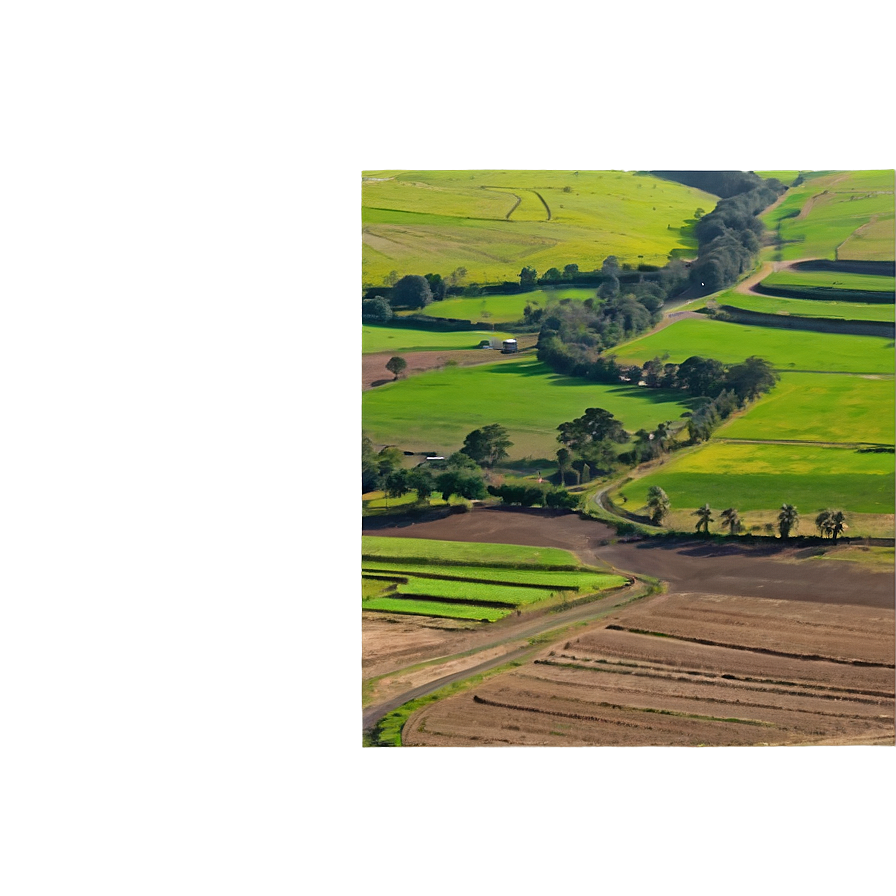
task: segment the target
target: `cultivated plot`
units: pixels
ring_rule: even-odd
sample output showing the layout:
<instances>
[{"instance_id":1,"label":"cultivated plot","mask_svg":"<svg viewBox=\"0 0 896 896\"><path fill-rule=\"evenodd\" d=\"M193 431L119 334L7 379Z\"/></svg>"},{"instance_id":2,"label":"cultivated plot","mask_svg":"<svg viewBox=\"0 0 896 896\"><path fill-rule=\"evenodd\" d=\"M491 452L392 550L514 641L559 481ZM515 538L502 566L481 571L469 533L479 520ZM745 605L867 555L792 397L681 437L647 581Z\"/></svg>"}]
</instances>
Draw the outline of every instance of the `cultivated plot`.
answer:
<instances>
[{"instance_id":1,"label":"cultivated plot","mask_svg":"<svg viewBox=\"0 0 896 896\"><path fill-rule=\"evenodd\" d=\"M414 712L402 731L402 743L409 746L541 745L552 746L768 745L810 743L894 743L893 610L699 594L673 594L619 612L614 622L548 649L535 661Z\"/></svg>"},{"instance_id":2,"label":"cultivated plot","mask_svg":"<svg viewBox=\"0 0 896 896\"><path fill-rule=\"evenodd\" d=\"M672 363L679 363L694 355L716 359L726 363L738 363L753 355L763 358L780 371L818 371L891 374L894 369L894 343L893 338L832 333L800 332L797 337L792 330L746 325L712 320L683 319L663 329L614 349L612 353L620 363L643 363L656 356L665 357Z\"/></svg>"},{"instance_id":3,"label":"cultivated plot","mask_svg":"<svg viewBox=\"0 0 896 896\"><path fill-rule=\"evenodd\" d=\"M894 381L892 376L871 377L835 374L784 373L774 389L762 397L744 413L725 423L714 434L716 439L793 440L812 442L869 443L892 446L894 439L894 420L896 416Z\"/></svg>"},{"instance_id":4,"label":"cultivated plot","mask_svg":"<svg viewBox=\"0 0 896 896\"><path fill-rule=\"evenodd\" d=\"M831 507L849 512L892 515L896 501L894 455L868 452L844 447L728 442L714 440L698 448L682 452L648 474L625 485L618 493L628 511L647 514L647 491L652 486L658 486L666 492L673 508L694 509L708 504L717 511L732 506L741 512L779 509L784 503L793 504L804 517L814 518L819 511Z\"/></svg>"}]
</instances>

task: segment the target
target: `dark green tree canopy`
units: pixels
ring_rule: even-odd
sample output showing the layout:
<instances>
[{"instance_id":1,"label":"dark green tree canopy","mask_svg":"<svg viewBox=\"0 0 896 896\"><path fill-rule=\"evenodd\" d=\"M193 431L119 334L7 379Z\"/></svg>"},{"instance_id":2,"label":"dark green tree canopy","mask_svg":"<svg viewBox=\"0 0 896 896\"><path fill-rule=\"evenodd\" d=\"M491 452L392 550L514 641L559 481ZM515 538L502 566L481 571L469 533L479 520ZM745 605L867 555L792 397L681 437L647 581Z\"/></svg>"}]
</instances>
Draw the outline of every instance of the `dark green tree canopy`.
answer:
<instances>
[{"instance_id":1,"label":"dark green tree canopy","mask_svg":"<svg viewBox=\"0 0 896 896\"><path fill-rule=\"evenodd\" d=\"M465 438L461 452L482 466L493 466L508 456L506 449L512 446L505 428L497 424L493 424L473 431Z\"/></svg>"},{"instance_id":2,"label":"dark green tree canopy","mask_svg":"<svg viewBox=\"0 0 896 896\"><path fill-rule=\"evenodd\" d=\"M628 437L620 421L615 418L613 414L601 408L588 408L582 416L572 421L563 423L558 426L558 440L569 448L580 451L590 443L606 440L621 443L627 441Z\"/></svg>"},{"instance_id":3,"label":"dark green tree canopy","mask_svg":"<svg viewBox=\"0 0 896 896\"><path fill-rule=\"evenodd\" d=\"M433 298L429 283L425 277L417 275L405 275L395 284L390 295L390 302L393 308L398 307L416 309L425 307L431 303Z\"/></svg>"}]
</instances>

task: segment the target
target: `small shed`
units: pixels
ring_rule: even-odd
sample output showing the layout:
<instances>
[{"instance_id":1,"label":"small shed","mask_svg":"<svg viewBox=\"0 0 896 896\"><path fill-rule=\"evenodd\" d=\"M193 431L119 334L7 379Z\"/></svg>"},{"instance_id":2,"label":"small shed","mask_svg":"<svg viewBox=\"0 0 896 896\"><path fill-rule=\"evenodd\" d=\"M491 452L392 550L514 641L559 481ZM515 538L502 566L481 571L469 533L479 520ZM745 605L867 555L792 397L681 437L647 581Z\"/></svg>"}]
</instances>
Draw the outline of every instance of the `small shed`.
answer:
<instances>
[{"instance_id":1,"label":"small shed","mask_svg":"<svg viewBox=\"0 0 896 896\"><path fill-rule=\"evenodd\" d=\"M514 353L518 351L518 344L516 339L505 339L502 344L502 353Z\"/></svg>"}]
</instances>

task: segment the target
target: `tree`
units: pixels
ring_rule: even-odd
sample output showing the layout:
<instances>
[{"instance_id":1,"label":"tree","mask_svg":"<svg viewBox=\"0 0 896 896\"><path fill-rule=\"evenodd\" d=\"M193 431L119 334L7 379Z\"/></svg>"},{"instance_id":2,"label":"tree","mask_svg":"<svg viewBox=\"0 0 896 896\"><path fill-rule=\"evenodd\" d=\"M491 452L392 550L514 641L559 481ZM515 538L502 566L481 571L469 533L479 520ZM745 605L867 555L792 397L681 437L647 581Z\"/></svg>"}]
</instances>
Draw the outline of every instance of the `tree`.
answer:
<instances>
[{"instance_id":1,"label":"tree","mask_svg":"<svg viewBox=\"0 0 896 896\"><path fill-rule=\"evenodd\" d=\"M815 524L819 531L821 537L823 538L831 535L831 531L833 511L829 509L827 509L820 512L815 519Z\"/></svg>"},{"instance_id":2,"label":"tree","mask_svg":"<svg viewBox=\"0 0 896 896\"><path fill-rule=\"evenodd\" d=\"M741 525L741 521L738 512L735 508L728 508L723 510L720 517L722 524L728 528L731 535L736 535L740 529Z\"/></svg>"},{"instance_id":3,"label":"tree","mask_svg":"<svg viewBox=\"0 0 896 896\"><path fill-rule=\"evenodd\" d=\"M768 362L761 358L752 355L743 362L730 367L724 377L727 388L731 389L741 401L750 400L772 389L779 379L778 375Z\"/></svg>"},{"instance_id":4,"label":"tree","mask_svg":"<svg viewBox=\"0 0 896 896\"><path fill-rule=\"evenodd\" d=\"M394 374L394 380L397 380L399 376L407 367L407 362L401 356L393 356L386 364L386 369Z\"/></svg>"},{"instance_id":5,"label":"tree","mask_svg":"<svg viewBox=\"0 0 896 896\"><path fill-rule=\"evenodd\" d=\"M425 307L431 303L433 297L429 283L425 277L417 275L408 275L403 277L393 286L390 298L390 302L393 308L398 307L416 309Z\"/></svg>"},{"instance_id":6,"label":"tree","mask_svg":"<svg viewBox=\"0 0 896 896\"><path fill-rule=\"evenodd\" d=\"M570 279L579 274L579 268L578 264L565 264L563 275L564 279Z\"/></svg>"},{"instance_id":7,"label":"tree","mask_svg":"<svg viewBox=\"0 0 896 896\"><path fill-rule=\"evenodd\" d=\"M458 267L449 275L448 279L449 285L453 287L461 285L463 280L467 277L467 269L464 267Z\"/></svg>"},{"instance_id":8,"label":"tree","mask_svg":"<svg viewBox=\"0 0 896 896\"><path fill-rule=\"evenodd\" d=\"M437 490L441 493L443 500L448 501L451 495L455 495L470 500L477 500L485 497L487 493L485 484L480 474L458 470L448 470L437 477L435 485Z\"/></svg>"},{"instance_id":9,"label":"tree","mask_svg":"<svg viewBox=\"0 0 896 896\"><path fill-rule=\"evenodd\" d=\"M387 322L393 317L393 313L388 301L383 296L375 296L370 299L366 299L362 301L362 317L367 318L383 323Z\"/></svg>"},{"instance_id":10,"label":"tree","mask_svg":"<svg viewBox=\"0 0 896 896\"><path fill-rule=\"evenodd\" d=\"M535 288L537 277L537 269L527 266L521 270L519 275L521 288Z\"/></svg>"},{"instance_id":11,"label":"tree","mask_svg":"<svg viewBox=\"0 0 896 896\"><path fill-rule=\"evenodd\" d=\"M384 277L384 285L391 287L395 285L399 279L397 271L392 270L389 274Z\"/></svg>"},{"instance_id":12,"label":"tree","mask_svg":"<svg viewBox=\"0 0 896 896\"><path fill-rule=\"evenodd\" d=\"M438 274L430 274L425 274L425 278L429 284L432 295L433 301L443 301L447 292L447 282Z\"/></svg>"},{"instance_id":13,"label":"tree","mask_svg":"<svg viewBox=\"0 0 896 896\"><path fill-rule=\"evenodd\" d=\"M620 421L615 418L613 414L601 408L587 408L584 414L580 417L568 422L562 423L557 427L559 432L558 441L570 448L579 451L586 445L592 442L599 442L605 440L620 443L626 442L628 437Z\"/></svg>"},{"instance_id":14,"label":"tree","mask_svg":"<svg viewBox=\"0 0 896 896\"><path fill-rule=\"evenodd\" d=\"M555 267L551 267L553 268L548 269L543 276L543 280L550 282L558 282L562 279L562 275L559 269Z\"/></svg>"},{"instance_id":15,"label":"tree","mask_svg":"<svg viewBox=\"0 0 896 896\"><path fill-rule=\"evenodd\" d=\"M651 519L654 524L659 525L668 513L670 506L670 501L663 489L658 486L651 486L648 491L647 498L647 505L650 510Z\"/></svg>"},{"instance_id":16,"label":"tree","mask_svg":"<svg viewBox=\"0 0 896 896\"><path fill-rule=\"evenodd\" d=\"M698 508L692 515L699 517L696 526L696 531L700 532L702 528L704 534L709 534L709 525L713 520L711 513L711 509L708 504L704 504L701 508Z\"/></svg>"},{"instance_id":17,"label":"tree","mask_svg":"<svg viewBox=\"0 0 896 896\"><path fill-rule=\"evenodd\" d=\"M400 469L394 471L387 476L384 488L387 497L392 498L401 497L409 492L411 488L408 482L408 470Z\"/></svg>"},{"instance_id":18,"label":"tree","mask_svg":"<svg viewBox=\"0 0 896 896\"><path fill-rule=\"evenodd\" d=\"M560 484L564 485L566 480L565 476L568 469L569 469L572 458L571 452L566 447L561 447L556 454L560 478Z\"/></svg>"},{"instance_id":19,"label":"tree","mask_svg":"<svg viewBox=\"0 0 896 896\"><path fill-rule=\"evenodd\" d=\"M778 527L780 534L783 539L787 539L791 531L798 528L799 522L799 515L795 506L790 504L784 503L778 515Z\"/></svg>"},{"instance_id":20,"label":"tree","mask_svg":"<svg viewBox=\"0 0 896 896\"><path fill-rule=\"evenodd\" d=\"M847 527L843 512L827 509L818 514L816 518L815 523L822 537L832 537L835 545L837 539Z\"/></svg>"},{"instance_id":21,"label":"tree","mask_svg":"<svg viewBox=\"0 0 896 896\"><path fill-rule=\"evenodd\" d=\"M432 474L427 470L418 467L408 472L407 483L410 488L416 491L418 503L428 501L435 488L435 483Z\"/></svg>"},{"instance_id":22,"label":"tree","mask_svg":"<svg viewBox=\"0 0 896 896\"><path fill-rule=\"evenodd\" d=\"M362 442L362 493L366 493L374 490L378 488L380 484L380 473L378 460L378 456L369 437L363 435Z\"/></svg>"},{"instance_id":23,"label":"tree","mask_svg":"<svg viewBox=\"0 0 896 896\"><path fill-rule=\"evenodd\" d=\"M506 449L513 445L507 436L507 429L497 424L492 424L469 433L464 440L464 446L460 451L482 466L492 467L508 456Z\"/></svg>"}]
</instances>

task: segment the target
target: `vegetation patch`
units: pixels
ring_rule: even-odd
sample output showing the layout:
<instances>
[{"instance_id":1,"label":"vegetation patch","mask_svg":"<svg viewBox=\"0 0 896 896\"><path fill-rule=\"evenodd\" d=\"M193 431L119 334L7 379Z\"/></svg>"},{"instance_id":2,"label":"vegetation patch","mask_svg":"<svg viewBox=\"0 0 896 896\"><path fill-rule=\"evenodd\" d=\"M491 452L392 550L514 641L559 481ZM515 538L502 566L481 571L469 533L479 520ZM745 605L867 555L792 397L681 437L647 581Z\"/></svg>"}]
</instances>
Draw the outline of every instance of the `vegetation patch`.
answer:
<instances>
[{"instance_id":1,"label":"vegetation patch","mask_svg":"<svg viewBox=\"0 0 896 896\"><path fill-rule=\"evenodd\" d=\"M894 343L892 338L815 332L800 332L797 338L792 330L753 326L711 320L685 319L654 333L618 347L612 352L620 364L644 363L657 356L678 364L692 356L715 358L725 363L739 362L752 355L763 358L778 370L819 371L892 374L894 369Z\"/></svg>"},{"instance_id":2,"label":"vegetation patch","mask_svg":"<svg viewBox=\"0 0 896 896\"><path fill-rule=\"evenodd\" d=\"M833 320L878 321L893 323L896 318L896 308L893 304L819 300L815 299L802 299L771 296L746 295L730 291L718 296L717 300L724 310L732 308L759 313Z\"/></svg>"},{"instance_id":3,"label":"vegetation patch","mask_svg":"<svg viewBox=\"0 0 896 896\"><path fill-rule=\"evenodd\" d=\"M743 414L723 424L714 435L720 439L791 440L827 442L892 444L894 435L893 419L896 414L896 396L892 375L875 379L859 376L804 373L784 373L773 390L762 397Z\"/></svg>"},{"instance_id":4,"label":"vegetation patch","mask_svg":"<svg viewBox=\"0 0 896 896\"><path fill-rule=\"evenodd\" d=\"M560 423L580 416L587 407L599 405L620 419L627 430L654 429L659 422L679 419L692 405L691 400L677 391L656 389L647 390L631 384L596 384L585 379L553 373L546 365L530 357L522 356L497 363L435 371L385 385L364 393L362 403L365 431L378 444L400 444L405 450L420 451L435 449L444 456L459 448L469 430L498 422L506 428L513 445L513 457L545 458L551 464L558 447L556 436Z\"/></svg>"},{"instance_id":5,"label":"vegetation patch","mask_svg":"<svg viewBox=\"0 0 896 896\"><path fill-rule=\"evenodd\" d=\"M365 175L389 179L362 182L362 273L364 285L380 285L391 271L447 274L459 267L466 268L469 283L497 283L516 279L522 266L530 265L541 271L575 262L583 270L594 270L609 253L634 266L640 263L663 264L676 252L692 253L697 248L692 226L696 209L712 210L718 197L704 191L647 175L618 171L391 171Z\"/></svg>"},{"instance_id":6,"label":"vegetation patch","mask_svg":"<svg viewBox=\"0 0 896 896\"><path fill-rule=\"evenodd\" d=\"M362 551L364 562L379 559L418 560L425 563L437 563L454 562L464 564L510 565L575 569L581 566L578 558L569 551L557 548L468 542L458 542L428 539L398 538L363 535L362 540Z\"/></svg>"},{"instance_id":7,"label":"vegetation patch","mask_svg":"<svg viewBox=\"0 0 896 896\"><path fill-rule=\"evenodd\" d=\"M442 351L476 349L483 340L512 338L512 334L503 331L479 330L447 331L431 331L406 327L398 328L370 325L362 325L362 354L368 354L389 352Z\"/></svg>"},{"instance_id":8,"label":"vegetation patch","mask_svg":"<svg viewBox=\"0 0 896 896\"><path fill-rule=\"evenodd\" d=\"M733 507L741 511L774 510L786 503L795 505L801 513L812 517L825 507L837 507L858 513L892 514L896 497L894 490L894 456L889 454L861 453L848 448L711 442L697 450L673 459L645 476L626 485L618 493L616 499L627 510L637 513L647 512L648 489L652 486L662 487L674 509L691 511L707 503L718 510Z\"/></svg>"}]
</instances>

